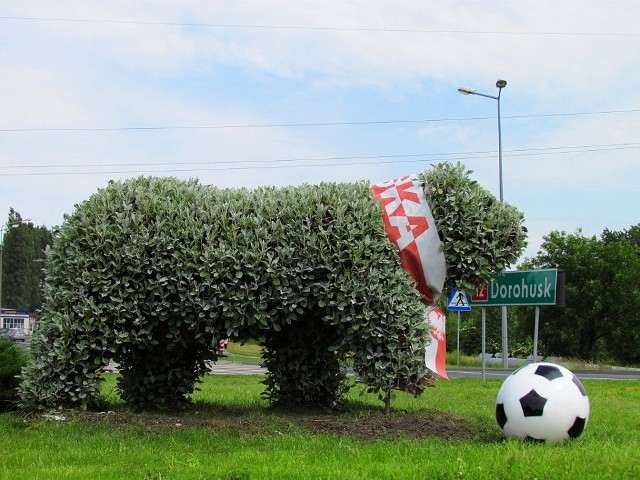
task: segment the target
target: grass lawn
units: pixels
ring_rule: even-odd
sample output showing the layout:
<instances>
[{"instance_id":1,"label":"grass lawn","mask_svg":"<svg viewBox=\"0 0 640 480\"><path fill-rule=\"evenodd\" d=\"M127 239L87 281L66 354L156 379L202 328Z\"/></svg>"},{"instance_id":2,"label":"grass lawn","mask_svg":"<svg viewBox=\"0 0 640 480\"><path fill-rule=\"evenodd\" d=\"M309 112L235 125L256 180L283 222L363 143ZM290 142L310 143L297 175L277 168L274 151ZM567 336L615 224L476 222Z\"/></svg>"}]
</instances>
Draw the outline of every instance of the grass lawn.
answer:
<instances>
[{"instance_id":1,"label":"grass lawn","mask_svg":"<svg viewBox=\"0 0 640 480\"><path fill-rule=\"evenodd\" d=\"M252 364L256 364L257 365L262 363L261 352L262 348L255 342L249 342L242 344L238 342L229 342L226 352L224 356L219 357L218 361L227 361Z\"/></svg>"},{"instance_id":2,"label":"grass lawn","mask_svg":"<svg viewBox=\"0 0 640 480\"><path fill-rule=\"evenodd\" d=\"M169 414L135 414L127 411L114 393L115 375L108 375L104 390L110 405L108 413L60 412L66 420L48 420L41 416L28 416L18 413L0 414L0 436L4 448L0 460L0 479L288 479L462 478L479 479L640 478L640 385L633 381L583 381L591 400L591 417L581 438L556 446L501 439L494 417L494 403L501 380L458 379L440 382L418 399L399 393L393 404L394 412L390 418L382 415L382 404L374 395L359 396L359 387L352 388L350 412L334 416L321 412L286 412L269 410L261 397L261 376L209 376L194 397L194 407L188 411Z\"/></svg>"}]
</instances>

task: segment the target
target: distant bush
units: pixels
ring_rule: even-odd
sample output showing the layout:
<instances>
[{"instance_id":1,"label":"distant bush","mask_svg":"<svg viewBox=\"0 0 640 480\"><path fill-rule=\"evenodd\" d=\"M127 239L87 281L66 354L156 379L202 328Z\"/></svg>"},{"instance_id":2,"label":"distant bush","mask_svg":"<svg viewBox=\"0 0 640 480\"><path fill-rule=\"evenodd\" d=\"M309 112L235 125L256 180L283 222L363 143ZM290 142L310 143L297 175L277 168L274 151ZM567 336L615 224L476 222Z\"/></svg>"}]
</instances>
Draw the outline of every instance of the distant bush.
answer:
<instances>
[{"instance_id":1,"label":"distant bush","mask_svg":"<svg viewBox=\"0 0 640 480\"><path fill-rule=\"evenodd\" d=\"M22 369L27 363L28 355L21 347L11 340L5 339L0 339L0 412L9 410L15 407L18 400L18 391L19 381L18 377Z\"/></svg>"}]
</instances>

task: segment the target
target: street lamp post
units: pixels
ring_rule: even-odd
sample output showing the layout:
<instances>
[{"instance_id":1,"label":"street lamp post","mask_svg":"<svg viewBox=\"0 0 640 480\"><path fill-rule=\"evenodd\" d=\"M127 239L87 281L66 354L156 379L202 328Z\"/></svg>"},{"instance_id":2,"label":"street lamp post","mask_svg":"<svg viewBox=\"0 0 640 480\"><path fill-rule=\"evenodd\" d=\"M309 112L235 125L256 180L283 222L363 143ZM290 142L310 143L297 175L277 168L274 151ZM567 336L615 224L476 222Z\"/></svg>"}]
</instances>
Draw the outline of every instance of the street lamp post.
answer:
<instances>
[{"instance_id":1,"label":"street lamp post","mask_svg":"<svg viewBox=\"0 0 640 480\"><path fill-rule=\"evenodd\" d=\"M507 86L506 80L500 79L495 83L498 90L498 95L496 96L477 92L475 88L471 87L461 87L457 90L462 94L467 95L476 95L496 100L497 102L498 147L499 186L499 197L501 202L504 202L503 189L503 177L502 154L501 116L500 104L501 90ZM501 306L502 320L502 365L504 368L508 367L508 339L507 316L507 306Z\"/></svg>"},{"instance_id":2,"label":"street lamp post","mask_svg":"<svg viewBox=\"0 0 640 480\"><path fill-rule=\"evenodd\" d=\"M499 195L501 203L504 199L503 196L503 181L502 158L502 145L501 122L500 98L502 89L506 87L507 82L501 79L496 82L496 86L498 89L498 95L496 96L481 93L477 92L475 88L469 87L461 87L457 89L461 94L468 95L476 95L496 100L497 102L497 112L498 134L498 140L499 174Z\"/></svg>"}]
</instances>

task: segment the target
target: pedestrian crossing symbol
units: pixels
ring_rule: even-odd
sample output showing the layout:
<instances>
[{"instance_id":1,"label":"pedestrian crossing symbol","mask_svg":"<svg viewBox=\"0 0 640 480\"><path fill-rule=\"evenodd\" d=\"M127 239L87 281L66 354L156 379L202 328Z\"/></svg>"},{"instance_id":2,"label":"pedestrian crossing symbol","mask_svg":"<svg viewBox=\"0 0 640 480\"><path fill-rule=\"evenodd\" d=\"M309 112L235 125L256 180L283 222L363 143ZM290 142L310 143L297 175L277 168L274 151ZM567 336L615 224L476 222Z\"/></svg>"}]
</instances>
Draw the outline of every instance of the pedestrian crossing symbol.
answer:
<instances>
[{"instance_id":1,"label":"pedestrian crossing symbol","mask_svg":"<svg viewBox=\"0 0 640 480\"><path fill-rule=\"evenodd\" d=\"M464 290L454 289L451 295L449 296L447 304L447 311L464 311L466 312L471 311L471 307L468 301L467 296Z\"/></svg>"}]
</instances>

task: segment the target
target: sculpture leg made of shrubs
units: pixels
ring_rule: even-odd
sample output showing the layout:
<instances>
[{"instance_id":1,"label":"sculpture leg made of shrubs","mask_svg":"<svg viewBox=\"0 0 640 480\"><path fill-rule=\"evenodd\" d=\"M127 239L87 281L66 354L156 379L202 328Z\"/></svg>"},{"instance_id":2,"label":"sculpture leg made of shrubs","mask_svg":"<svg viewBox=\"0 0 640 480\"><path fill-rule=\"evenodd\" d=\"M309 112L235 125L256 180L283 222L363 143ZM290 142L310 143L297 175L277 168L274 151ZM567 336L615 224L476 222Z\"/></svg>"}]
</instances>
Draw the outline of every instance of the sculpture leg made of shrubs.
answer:
<instances>
[{"instance_id":1,"label":"sculpture leg made of shrubs","mask_svg":"<svg viewBox=\"0 0 640 480\"><path fill-rule=\"evenodd\" d=\"M173 345L168 345L164 348L150 351L132 348L123 357L120 364L120 371L121 375L117 383L122 399L137 410L143 410L152 407L175 407L183 405L187 400L186 396L193 392L194 387L208 370L206 361L211 358L212 349L204 349L199 345L189 345L185 348L177 348Z\"/></svg>"},{"instance_id":2,"label":"sculpture leg made of shrubs","mask_svg":"<svg viewBox=\"0 0 640 480\"><path fill-rule=\"evenodd\" d=\"M264 394L271 404L290 407L319 407L336 409L340 408L343 395L348 389L346 382L346 374L341 368L341 359L334 347L339 343L336 328L326 324L311 315L304 320L290 325L286 325L277 331L270 329L266 334L264 344L265 350L263 354L264 364L268 371L265 381L266 389Z\"/></svg>"}]
</instances>

